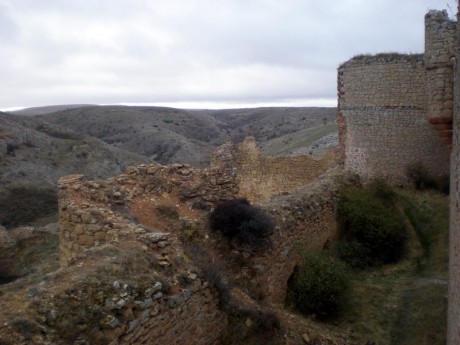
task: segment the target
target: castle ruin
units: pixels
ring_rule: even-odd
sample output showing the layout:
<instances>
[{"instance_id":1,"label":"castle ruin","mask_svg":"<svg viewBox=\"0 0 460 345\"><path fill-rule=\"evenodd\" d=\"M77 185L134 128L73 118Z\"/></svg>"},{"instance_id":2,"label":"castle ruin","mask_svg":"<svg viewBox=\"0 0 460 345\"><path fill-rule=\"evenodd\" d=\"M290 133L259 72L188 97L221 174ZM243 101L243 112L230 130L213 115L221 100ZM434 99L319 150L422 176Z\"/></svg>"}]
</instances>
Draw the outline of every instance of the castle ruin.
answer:
<instances>
[{"instance_id":1,"label":"castle ruin","mask_svg":"<svg viewBox=\"0 0 460 345\"><path fill-rule=\"evenodd\" d=\"M318 161L308 156L292 157L262 157L254 140L250 139L239 145L225 144L215 152L210 168L196 169L180 164L130 166L123 175L100 181L89 181L79 174L62 178L59 183L60 270L48 276L40 287L40 301L29 309L44 329L36 343L51 343L57 329L80 337L79 341L113 345L141 343L176 344L217 344L228 323L228 315L220 309L218 293L198 263L191 260L197 244L209 253L204 259L209 268L216 267L232 275L236 282L248 288L246 292L235 288L231 297L237 299L240 305L282 313L282 308L275 308L284 302L289 279L300 259L297 243L309 248L323 248L337 236L336 205L339 188L357 183L356 176L336 166L337 161L364 180L381 177L398 184L407 184L406 169L411 164L420 162L435 176L451 175L451 219L448 336L449 344L460 344L460 187L458 178L460 166L460 109L458 53L456 37L460 37L460 30L444 11L429 11L425 18L426 34L425 53L420 55L382 54L374 56L357 56L338 68L338 110L339 140L338 159L332 151ZM258 204L274 218L276 230L271 239L275 245L265 252L233 247L207 228L207 213L221 200L243 196ZM310 324L286 315L284 339L290 344L303 344L312 338ZM347 344L342 338L314 338L315 344ZM233 267L219 267L221 255L226 255L225 261L236 263ZM66 319L74 320L74 327L66 327Z\"/></svg>"},{"instance_id":2,"label":"castle ruin","mask_svg":"<svg viewBox=\"0 0 460 345\"><path fill-rule=\"evenodd\" d=\"M364 55L355 57L341 65L338 70L338 105L339 147L341 160L346 168L357 173L365 179L384 178L396 183L407 183L407 170L410 165L420 163L431 173L436 176L447 176L449 172L449 156L451 147L453 100L453 61L456 24L449 19L446 11L429 11L425 17L425 54L406 55L389 53L372 56Z\"/></svg>"},{"instance_id":3,"label":"castle ruin","mask_svg":"<svg viewBox=\"0 0 460 345\"><path fill-rule=\"evenodd\" d=\"M431 10L425 16L425 53L418 55L382 54L371 56L358 56L342 64L338 70L338 105L339 149L341 162L348 169L355 172L365 179L384 178L393 182L403 184L407 182L407 170L410 165L416 163L422 164L434 176L450 176L449 294L448 325L448 344L455 345L460 343L460 187L459 183L460 165L460 71L459 67L460 55L460 25L448 18L447 11L437 11ZM460 6L456 16L460 16Z\"/></svg>"}]
</instances>

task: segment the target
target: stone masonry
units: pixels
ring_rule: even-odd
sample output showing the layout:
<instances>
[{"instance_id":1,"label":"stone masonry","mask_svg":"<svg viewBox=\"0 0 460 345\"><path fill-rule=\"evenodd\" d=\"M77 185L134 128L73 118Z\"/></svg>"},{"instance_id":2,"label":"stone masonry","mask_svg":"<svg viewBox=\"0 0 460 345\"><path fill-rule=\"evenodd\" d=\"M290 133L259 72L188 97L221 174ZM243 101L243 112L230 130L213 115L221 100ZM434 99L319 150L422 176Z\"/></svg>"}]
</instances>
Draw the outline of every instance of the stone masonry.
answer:
<instances>
[{"instance_id":1,"label":"stone masonry","mask_svg":"<svg viewBox=\"0 0 460 345\"><path fill-rule=\"evenodd\" d=\"M429 11L425 17L426 39L424 55L383 54L372 56L358 56L342 64L338 70L338 97L339 148L341 160L347 168L357 173L365 179L380 177L399 183L407 183L406 170L412 164L421 162L434 176L447 176L449 172L449 149L428 120L452 116L453 97L452 86L452 45L454 41L455 23L450 21L446 11Z\"/></svg>"},{"instance_id":2,"label":"stone masonry","mask_svg":"<svg viewBox=\"0 0 460 345\"><path fill-rule=\"evenodd\" d=\"M459 66L460 58L460 24L456 29L456 60L454 72L454 93L453 132L450 178L450 221L449 244L449 288L448 299L449 303L448 310L448 318L447 345L455 345L460 343L460 64ZM460 22L460 4L458 4L457 22Z\"/></svg>"},{"instance_id":3,"label":"stone masonry","mask_svg":"<svg viewBox=\"0 0 460 345\"><path fill-rule=\"evenodd\" d=\"M149 271L149 279L139 287L135 279L127 283L122 279L115 283L115 291L102 302L90 308L103 308L104 315L95 334L106 343L118 344L148 343L153 339L158 343L185 344L215 344L227 325L227 317L218 307L218 296L188 256L184 244L196 244L218 263L224 252L225 262L244 262L243 266L239 265L225 268L225 272L253 298L261 298L268 303L283 304L285 299L288 281L301 257L299 242L305 248L322 248L337 236L335 209L339 189L343 186L357 183L356 176L332 167L335 162L333 151L319 161L308 156L287 158L261 157L255 141L250 137L240 145L226 144L215 151L210 168L196 169L183 164L130 166L123 175L100 181L89 181L80 175L67 176L59 181L60 258L62 267L71 271L80 267L99 265L110 258L97 253L118 249L122 252L113 258L123 256L125 252L151 259L155 268ZM207 223L207 215L219 201L242 196L260 204L274 219L276 230L270 238L271 246L264 251L253 251L248 248L237 248L217 233L210 232ZM167 291L164 285L171 286Z\"/></svg>"},{"instance_id":4,"label":"stone masonry","mask_svg":"<svg viewBox=\"0 0 460 345\"><path fill-rule=\"evenodd\" d=\"M425 17L425 55L380 54L375 56L358 56L341 65L338 70L338 103L339 149L341 162L349 169L357 173L365 179L380 177L399 183L406 183L405 171L410 163L421 162L433 175L444 176L450 175L450 223L449 246L449 296L447 344L452 345L460 344L460 154L460 24L460 4L458 4L457 22L449 20L447 11L429 11Z\"/></svg>"},{"instance_id":5,"label":"stone masonry","mask_svg":"<svg viewBox=\"0 0 460 345\"><path fill-rule=\"evenodd\" d=\"M152 202L164 199L188 200L187 207L193 208L200 207L209 209L222 200L238 197L245 197L252 201L263 201L274 195L291 192L314 180L318 176L326 171L334 162L333 152L318 160L305 156L289 158L279 157L261 157L258 149L253 139L248 139L238 146L228 143L219 148L212 157L211 167L206 169L195 169L187 165L175 164L167 166L155 165L144 165L128 168L125 174L106 181L95 182L91 181L83 181L80 175L66 177L60 180L61 202L70 189L78 195L79 189L86 188L85 195L89 193L93 201L101 205L106 205L112 203L121 205L147 193L152 195ZM121 215L108 208L101 207L96 210L70 202L60 206L61 262L64 266L73 257L85 249L113 240L121 229L132 231L133 226ZM101 221L110 217L114 219L107 225Z\"/></svg>"}]
</instances>

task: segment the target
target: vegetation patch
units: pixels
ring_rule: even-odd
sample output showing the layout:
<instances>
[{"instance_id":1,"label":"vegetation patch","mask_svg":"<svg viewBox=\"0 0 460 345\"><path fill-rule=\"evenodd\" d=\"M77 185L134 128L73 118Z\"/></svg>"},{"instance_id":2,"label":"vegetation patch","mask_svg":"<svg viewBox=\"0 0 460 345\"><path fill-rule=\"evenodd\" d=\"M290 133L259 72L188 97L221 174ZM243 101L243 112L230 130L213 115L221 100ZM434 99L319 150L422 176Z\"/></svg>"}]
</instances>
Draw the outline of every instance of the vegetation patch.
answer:
<instances>
[{"instance_id":1,"label":"vegetation patch","mask_svg":"<svg viewBox=\"0 0 460 345\"><path fill-rule=\"evenodd\" d=\"M448 227L449 218L448 197L435 191L420 191L409 189L397 190L397 207L403 210L408 220L409 233L407 247L412 254L396 264L375 267L365 270L352 272L349 299L342 315L334 321L341 330L361 343L369 343L399 345L417 345L422 344L441 345L446 343L447 293Z\"/></svg>"},{"instance_id":2,"label":"vegetation patch","mask_svg":"<svg viewBox=\"0 0 460 345\"><path fill-rule=\"evenodd\" d=\"M306 316L313 316L319 319L328 319L339 315L345 304L347 293L349 286L349 279L346 267L343 263L333 257L327 252L310 252L305 254L302 261L294 273L290 280L291 290L288 297L288 302L293 303L296 309Z\"/></svg>"},{"instance_id":3,"label":"vegetation patch","mask_svg":"<svg viewBox=\"0 0 460 345\"><path fill-rule=\"evenodd\" d=\"M421 162L416 162L409 165L406 170L406 174L413 184L417 190L425 190L430 189L437 190L445 194L449 194L449 177L434 177L428 170Z\"/></svg>"},{"instance_id":4,"label":"vegetation patch","mask_svg":"<svg viewBox=\"0 0 460 345\"><path fill-rule=\"evenodd\" d=\"M220 231L226 237L230 238L238 245L248 244L256 248L260 248L265 247L268 243L268 236L273 233L274 226L270 217L261 209L250 204L247 199L236 199L228 200L218 205L209 215L209 222L210 226L213 231Z\"/></svg>"},{"instance_id":5,"label":"vegetation patch","mask_svg":"<svg viewBox=\"0 0 460 345\"><path fill-rule=\"evenodd\" d=\"M397 195L384 181L376 181L364 188L350 187L341 192L337 210L342 229L342 234L337 246L338 256L353 268L360 268L391 263L395 263L403 257L406 251L407 237L406 220L403 213L396 207Z\"/></svg>"}]
</instances>

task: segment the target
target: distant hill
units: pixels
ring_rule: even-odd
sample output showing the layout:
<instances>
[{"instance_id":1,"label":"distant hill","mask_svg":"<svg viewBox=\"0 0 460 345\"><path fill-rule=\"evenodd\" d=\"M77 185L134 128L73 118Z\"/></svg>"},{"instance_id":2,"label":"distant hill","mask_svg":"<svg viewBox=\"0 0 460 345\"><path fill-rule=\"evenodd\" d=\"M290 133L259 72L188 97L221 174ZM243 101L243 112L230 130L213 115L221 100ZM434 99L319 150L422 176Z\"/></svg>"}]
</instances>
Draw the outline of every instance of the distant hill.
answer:
<instances>
[{"instance_id":1,"label":"distant hill","mask_svg":"<svg viewBox=\"0 0 460 345\"><path fill-rule=\"evenodd\" d=\"M263 148L277 138L290 135L312 127L322 126L335 120L336 108L270 108L211 110L186 110L162 107L93 106L78 108L71 108L37 116L42 120L68 128L78 133L96 137L109 144L122 149L145 156L154 161L164 164L176 162L186 163L195 166L205 166L209 161L210 154L216 147L229 140L236 142L242 141L246 136L254 136L259 144Z\"/></svg>"},{"instance_id":2,"label":"distant hill","mask_svg":"<svg viewBox=\"0 0 460 345\"><path fill-rule=\"evenodd\" d=\"M15 114L16 115L20 115L29 116L40 115L58 111L74 108L79 108L87 106L94 106L96 105L84 104L71 104L69 105L54 105L48 106L34 107L26 108L19 110L17 110L12 112L10 112Z\"/></svg>"},{"instance_id":3,"label":"distant hill","mask_svg":"<svg viewBox=\"0 0 460 345\"><path fill-rule=\"evenodd\" d=\"M11 113L0 113L0 223L9 227L33 221L47 215L56 216L56 182L60 177L71 174L82 174L92 179L106 178L122 173L127 166L150 162L166 164L177 162L198 166L206 166L214 149L228 140L239 142L248 136L254 136L265 155L294 155L306 153L315 154L321 151L323 147L335 144L337 128L335 124L336 108L270 108L215 110L186 110L158 107L96 106L64 105L26 109Z\"/></svg>"},{"instance_id":4,"label":"distant hill","mask_svg":"<svg viewBox=\"0 0 460 345\"><path fill-rule=\"evenodd\" d=\"M56 183L59 178L71 174L83 174L93 179L106 178L122 173L127 166L140 164L149 161L147 158L112 146L96 138L87 136L70 130L54 124L48 123L39 118L13 115L0 112L0 225L11 227L45 218L47 222L54 221L57 208L57 192Z\"/></svg>"},{"instance_id":5,"label":"distant hill","mask_svg":"<svg viewBox=\"0 0 460 345\"><path fill-rule=\"evenodd\" d=\"M105 178L122 172L127 165L138 164L149 161L145 157L114 147L96 138L83 135L57 125L46 122L36 117L23 117L0 112L0 186L17 185L34 185L53 186L59 177L71 174L81 173L93 178Z\"/></svg>"}]
</instances>

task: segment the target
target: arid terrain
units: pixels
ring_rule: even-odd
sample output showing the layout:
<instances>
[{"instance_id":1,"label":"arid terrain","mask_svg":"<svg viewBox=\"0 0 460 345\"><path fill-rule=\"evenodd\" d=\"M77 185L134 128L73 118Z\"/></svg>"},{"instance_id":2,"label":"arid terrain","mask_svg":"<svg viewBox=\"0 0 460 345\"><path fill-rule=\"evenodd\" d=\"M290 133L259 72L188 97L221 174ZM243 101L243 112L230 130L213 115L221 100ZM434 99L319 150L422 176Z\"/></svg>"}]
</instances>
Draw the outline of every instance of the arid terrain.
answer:
<instances>
[{"instance_id":1,"label":"arid terrain","mask_svg":"<svg viewBox=\"0 0 460 345\"><path fill-rule=\"evenodd\" d=\"M127 166L150 162L163 164L182 163L202 167L208 165L211 153L220 145L229 140L236 142L242 141L246 136L254 136L265 155L281 155L310 153L321 154L323 147L336 144L335 108L268 108L221 110L188 110L154 107L103 106L84 105L70 105L31 108L9 113L0 113L0 140L2 146L0 177L0 216L14 211L16 202L10 202L13 195L24 202L37 203L40 199L30 198L23 199L25 189L38 196L47 193L52 200L57 180L61 177L77 173L93 178L105 178L122 173ZM8 226L20 224L4 216L3 225ZM25 217L17 216L25 224L35 217L31 214ZM45 206L38 210L46 214L52 212ZM55 202L50 204L55 209Z\"/></svg>"},{"instance_id":2,"label":"arid terrain","mask_svg":"<svg viewBox=\"0 0 460 345\"><path fill-rule=\"evenodd\" d=\"M0 136L4 153L0 156L2 189L0 200L1 240L3 250L0 256L0 344L42 344L45 339L55 339L60 343L83 344L86 336L95 344L108 344L110 339L123 338L124 343L130 343L131 329L139 326L140 311L127 306L114 308L100 303L126 282L131 287L120 295L130 301L140 294L138 283L155 278L163 282L161 303L169 305L197 282L207 280L218 293L208 297L215 303L218 295L217 317L228 320L228 327L222 324L222 344L424 344L444 343L445 325L447 198L436 192L397 191L399 212L407 213L408 252L400 263L349 273L351 281L346 309L339 317L327 322L303 316L288 302L284 305L265 301L273 291L289 294L279 277L290 273L281 267L276 281L270 275L289 248L313 248L326 231L322 228L311 237L323 209L334 210L340 183L335 185L335 179L355 180L340 172L334 172L292 193L283 193L260 205L272 214L276 226L272 247L257 260L259 252L237 247L208 228L206 218L214 200L230 192L224 185L231 183L231 170L203 170L203 176L209 176L209 188L218 190L201 194L206 178L192 178L200 171L178 164L161 167L147 163L186 163L198 168L209 166L212 152L226 141L240 142L247 136L255 136L262 156L294 157L303 153L317 160L338 143L334 108L278 108L223 110L186 110L162 108L108 106L58 107L0 114ZM70 186L65 195L75 198L61 201L69 211L79 203L83 208L96 207L89 215L108 211L113 219L94 218L87 226L95 226L98 221L113 227L126 222L137 229L135 234L90 248L68 269L62 267L62 241L58 236L56 183L59 178L71 174L83 174L88 178ZM153 243L153 252L147 252L138 238L149 235L150 230L171 238ZM168 262L155 256L158 251L168 253L166 257L189 258ZM69 229L74 227L73 222L84 214L68 216ZM149 177L148 169L156 170L157 179ZM225 154L221 154L222 167L226 167ZM146 184L143 192L138 191L141 181ZM272 264L261 268L267 260L274 260ZM179 339L188 339L186 331ZM178 175L185 187L178 184Z\"/></svg>"}]
</instances>

